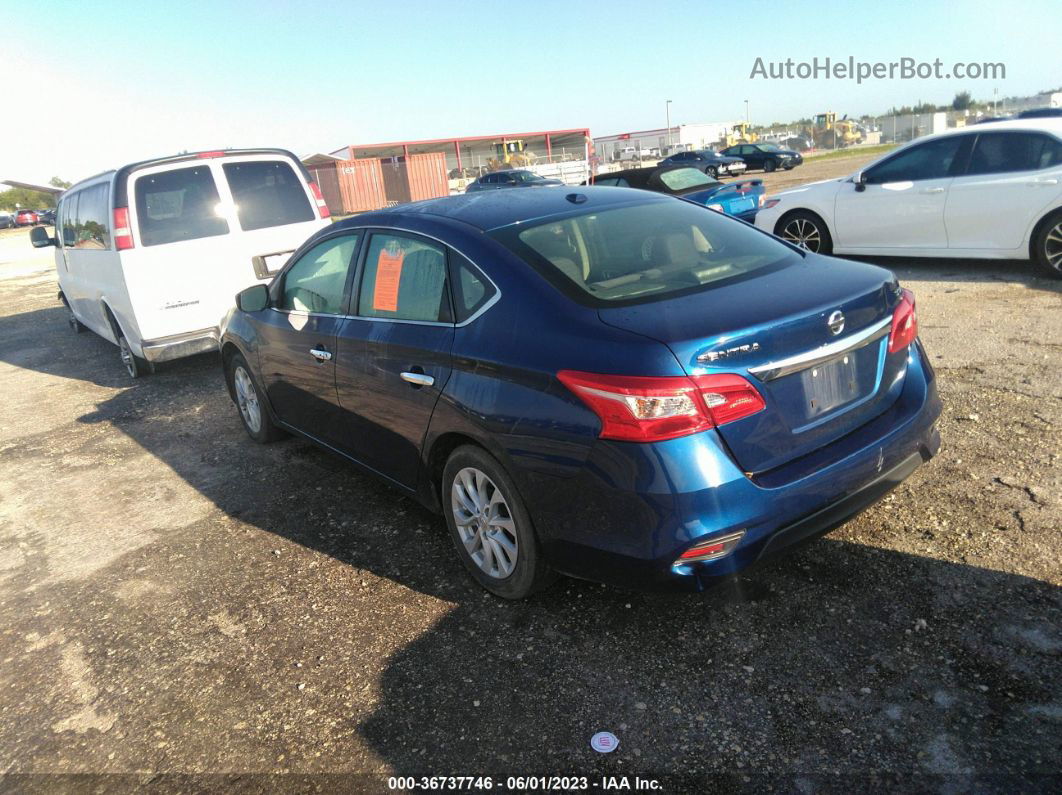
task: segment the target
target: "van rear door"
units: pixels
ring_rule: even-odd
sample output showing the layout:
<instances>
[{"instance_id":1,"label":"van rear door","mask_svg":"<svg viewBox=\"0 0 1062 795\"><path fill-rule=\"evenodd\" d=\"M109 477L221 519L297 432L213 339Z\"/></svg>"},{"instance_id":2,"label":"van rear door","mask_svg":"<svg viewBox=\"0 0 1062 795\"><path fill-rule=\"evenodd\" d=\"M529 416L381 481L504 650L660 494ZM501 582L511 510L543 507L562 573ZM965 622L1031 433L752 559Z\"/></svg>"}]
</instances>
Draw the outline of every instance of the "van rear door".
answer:
<instances>
[{"instance_id":1,"label":"van rear door","mask_svg":"<svg viewBox=\"0 0 1062 795\"><path fill-rule=\"evenodd\" d=\"M208 153L197 158L138 169L128 175L129 216L135 247L122 252L125 276L142 339L154 339L217 327L237 292L257 282L269 280L304 240L330 221L323 217L300 165L288 156L273 152L251 155Z\"/></svg>"}]
</instances>

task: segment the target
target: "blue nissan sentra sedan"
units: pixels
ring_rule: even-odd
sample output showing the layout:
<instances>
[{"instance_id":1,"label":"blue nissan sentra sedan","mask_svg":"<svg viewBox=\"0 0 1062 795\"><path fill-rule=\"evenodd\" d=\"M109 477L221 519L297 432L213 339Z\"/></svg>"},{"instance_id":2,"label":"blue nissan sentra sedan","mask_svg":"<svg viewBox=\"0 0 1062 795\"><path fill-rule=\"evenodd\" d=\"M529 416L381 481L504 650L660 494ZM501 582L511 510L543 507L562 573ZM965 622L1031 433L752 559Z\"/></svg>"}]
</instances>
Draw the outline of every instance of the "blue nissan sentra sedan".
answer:
<instances>
[{"instance_id":1,"label":"blue nissan sentra sedan","mask_svg":"<svg viewBox=\"0 0 1062 795\"><path fill-rule=\"evenodd\" d=\"M525 598L560 573L628 586L704 588L768 556L830 530L881 498L937 452L939 404L932 368L917 336L914 298L887 269L811 254L725 215L680 199L622 188L581 187L475 193L405 205L336 223L303 243L271 283L244 290L223 325L221 343L227 384L248 434L263 443L293 432L339 453L445 516L458 555L473 577L490 592L506 598Z\"/></svg>"}]
</instances>

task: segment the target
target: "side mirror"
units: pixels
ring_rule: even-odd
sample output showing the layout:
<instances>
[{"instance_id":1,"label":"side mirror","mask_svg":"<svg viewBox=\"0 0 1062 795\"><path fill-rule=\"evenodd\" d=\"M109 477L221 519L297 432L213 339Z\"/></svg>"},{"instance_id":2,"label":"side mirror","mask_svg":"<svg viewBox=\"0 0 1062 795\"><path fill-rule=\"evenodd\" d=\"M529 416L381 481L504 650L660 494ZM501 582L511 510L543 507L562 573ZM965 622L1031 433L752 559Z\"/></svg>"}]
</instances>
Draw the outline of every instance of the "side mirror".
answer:
<instances>
[{"instance_id":1,"label":"side mirror","mask_svg":"<svg viewBox=\"0 0 1062 795\"><path fill-rule=\"evenodd\" d=\"M269 301L269 292L267 286L259 284L245 289L236 295L236 305L238 309L244 312L257 312L267 308Z\"/></svg>"},{"instance_id":2,"label":"side mirror","mask_svg":"<svg viewBox=\"0 0 1062 795\"><path fill-rule=\"evenodd\" d=\"M34 226L30 231L30 238L32 246L36 248L41 248L56 245L56 239L48 235L46 229L41 226Z\"/></svg>"},{"instance_id":3,"label":"side mirror","mask_svg":"<svg viewBox=\"0 0 1062 795\"><path fill-rule=\"evenodd\" d=\"M866 190L867 180L865 172L860 171L852 178L855 185L855 189L858 193Z\"/></svg>"}]
</instances>

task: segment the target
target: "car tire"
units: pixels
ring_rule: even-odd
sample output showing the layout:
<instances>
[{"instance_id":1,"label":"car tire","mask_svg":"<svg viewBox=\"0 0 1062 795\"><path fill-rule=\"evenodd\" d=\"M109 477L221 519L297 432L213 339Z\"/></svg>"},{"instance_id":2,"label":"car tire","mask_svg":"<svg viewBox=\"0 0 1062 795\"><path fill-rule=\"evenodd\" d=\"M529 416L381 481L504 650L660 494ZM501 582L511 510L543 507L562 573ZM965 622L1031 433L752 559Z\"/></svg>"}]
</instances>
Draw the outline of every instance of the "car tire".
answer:
<instances>
[{"instance_id":1,"label":"car tire","mask_svg":"<svg viewBox=\"0 0 1062 795\"><path fill-rule=\"evenodd\" d=\"M60 299L67 313L67 323L73 332L79 334L84 332L86 328L77 318L64 295L60 295Z\"/></svg>"},{"instance_id":2,"label":"car tire","mask_svg":"<svg viewBox=\"0 0 1062 795\"><path fill-rule=\"evenodd\" d=\"M832 253L832 238L824 221L816 214L808 211L798 210L787 214L778 221L774 230L774 234L786 241L817 254L828 255Z\"/></svg>"},{"instance_id":3,"label":"car tire","mask_svg":"<svg viewBox=\"0 0 1062 795\"><path fill-rule=\"evenodd\" d=\"M548 586L556 577L543 556L529 515L511 477L494 457L479 447L464 444L451 454L444 467L440 497L447 525L459 558L475 580L491 594L510 600L523 599Z\"/></svg>"},{"instance_id":4,"label":"car tire","mask_svg":"<svg viewBox=\"0 0 1062 795\"><path fill-rule=\"evenodd\" d=\"M713 166L708 166L705 170L706 175L713 179L718 179L718 169Z\"/></svg>"},{"instance_id":5,"label":"car tire","mask_svg":"<svg viewBox=\"0 0 1062 795\"><path fill-rule=\"evenodd\" d=\"M773 160L769 159L764 161L764 172L769 173L774 172L778 164Z\"/></svg>"},{"instance_id":6,"label":"car tire","mask_svg":"<svg viewBox=\"0 0 1062 795\"><path fill-rule=\"evenodd\" d=\"M268 408L262 400L263 393L251 369L242 354L236 352L227 361L225 370L229 388L244 428L252 440L261 444L267 444L282 438L285 434L273 421Z\"/></svg>"},{"instance_id":7,"label":"car tire","mask_svg":"<svg viewBox=\"0 0 1062 795\"><path fill-rule=\"evenodd\" d=\"M118 333L118 343L120 359L129 377L134 379L139 378L154 372L153 365L146 360L135 355L126 337L122 333Z\"/></svg>"},{"instance_id":8,"label":"car tire","mask_svg":"<svg viewBox=\"0 0 1062 795\"><path fill-rule=\"evenodd\" d=\"M1056 279L1062 279L1062 212L1057 212L1047 218L1041 226L1036 235L1033 243L1035 260L1039 265L1043 274Z\"/></svg>"}]
</instances>

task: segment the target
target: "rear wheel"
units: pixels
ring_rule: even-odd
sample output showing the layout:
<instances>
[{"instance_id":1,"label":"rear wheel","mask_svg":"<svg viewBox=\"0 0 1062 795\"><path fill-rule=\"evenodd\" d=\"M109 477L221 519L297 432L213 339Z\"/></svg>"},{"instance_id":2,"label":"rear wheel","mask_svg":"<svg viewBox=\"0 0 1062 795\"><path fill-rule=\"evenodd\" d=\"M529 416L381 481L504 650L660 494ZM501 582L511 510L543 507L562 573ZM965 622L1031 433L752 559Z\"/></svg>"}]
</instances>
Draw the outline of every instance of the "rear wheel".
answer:
<instances>
[{"instance_id":1,"label":"rear wheel","mask_svg":"<svg viewBox=\"0 0 1062 795\"><path fill-rule=\"evenodd\" d=\"M120 333L118 337L118 344L121 362L130 378L138 378L151 373L154 371L152 365L147 361L135 355L128 341L124 335Z\"/></svg>"},{"instance_id":2,"label":"rear wheel","mask_svg":"<svg viewBox=\"0 0 1062 795\"><path fill-rule=\"evenodd\" d=\"M257 384L245 359L241 354L235 353L228 361L226 371L230 386L243 426L250 437L257 442L264 444L274 441L282 437L283 433L273 422L267 408L262 402Z\"/></svg>"},{"instance_id":3,"label":"rear wheel","mask_svg":"<svg viewBox=\"0 0 1062 795\"><path fill-rule=\"evenodd\" d=\"M821 218L811 212L803 211L797 211L784 216L775 227L775 234L785 240L814 253L827 254L832 253L832 239L829 232Z\"/></svg>"},{"instance_id":4,"label":"rear wheel","mask_svg":"<svg viewBox=\"0 0 1062 795\"><path fill-rule=\"evenodd\" d=\"M1036 260L1041 267L1043 273L1057 279L1062 279L1062 213L1056 213L1047 220L1040 229L1034 242L1034 252Z\"/></svg>"},{"instance_id":5,"label":"rear wheel","mask_svg":"<svg viewBox=\"0 0 1062 795\"><path fill-rule=\"evenodd\" d=\"M764 171L767 173L773 172L776 168L776 163L773 159L769 159L764 162Z\"/></svg>"},{"instance_id":6,"label":"rear wheel","mask_svg":"<svg viewBox=\"0 0 1062 795\"><path fill-rule=\"evenodd\" d=\"M522 599L548 585L555 576L542 556L529 516L512 480L498 461L479 447L465 445L452 452L444 468L441 497L448 528L460 559L475 580L494 595L509 599Z\"/></svg>"}]
</instances>

